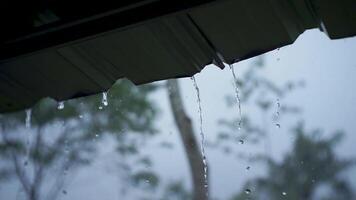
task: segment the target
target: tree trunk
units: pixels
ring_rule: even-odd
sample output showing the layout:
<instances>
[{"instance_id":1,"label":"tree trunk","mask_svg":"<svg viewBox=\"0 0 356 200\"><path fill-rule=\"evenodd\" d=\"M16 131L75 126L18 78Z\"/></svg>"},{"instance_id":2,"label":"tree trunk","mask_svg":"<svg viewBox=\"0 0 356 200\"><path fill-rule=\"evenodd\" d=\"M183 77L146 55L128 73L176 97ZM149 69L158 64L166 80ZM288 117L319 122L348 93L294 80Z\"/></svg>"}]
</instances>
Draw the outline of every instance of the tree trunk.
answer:
<instances>
[{"instance_id":1,"label":"tree trunk","mask_svg":"<svg viewBox=\"0 0 356 200\"><path fill-rule=\"evenodd\" d=\"M176 125L178 127L179 133L183 143L186 155L187 156L190 169L193 186L193 200L208 200L208 187L205 187L204 168L203 161L199 146L196 140L191 120L185 112L179 87L177 79L172 79L167 81L167 86L169 97L170 104Z\"/></svg>"}]
</instances>

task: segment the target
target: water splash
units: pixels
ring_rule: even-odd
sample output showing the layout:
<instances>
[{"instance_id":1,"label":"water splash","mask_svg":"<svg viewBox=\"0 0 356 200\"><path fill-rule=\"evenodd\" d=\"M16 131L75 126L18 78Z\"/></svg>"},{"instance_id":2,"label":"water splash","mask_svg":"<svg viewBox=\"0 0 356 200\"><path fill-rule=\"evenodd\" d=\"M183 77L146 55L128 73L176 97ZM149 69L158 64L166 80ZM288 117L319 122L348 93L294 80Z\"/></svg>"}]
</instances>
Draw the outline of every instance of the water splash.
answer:
<instances>
[{"instance_id":1,"label":"water splash","mask_svg":"<svg viewBox=\"0 0 356 200\"><path fill-rule=\"evenodd\" d=\"M208 169L206 156L205 151L205 136L203 132L203 123L202 112L200 94L199 88L196 81L196 80L194 76L192 76L191 79L195 88L197 97L198 108L199 116L200 131L201 141L201 152L203 161L204 171L204 180L205 182L204 187L208 187L207 171ZM208 195L208 194L209 193L205 194Z\"/></svg>"},{"instance_id":2,"label":"water splash","mask_svg":"<svg viewBox=\"0 0 356 200\"><path fill-rule=\"evenodd\" d=\"M58 104L57 109L60 110L64 109L64 103L65 102L62 101L58 102Z\"/></svg>"},{"instance_id":3,"label":"water splash","mask_svg":"<svg viewBox=\"0 0 356 200\"><path fill-rule=\"evenodd\" d=\"M239 119L238 125L238 129L241 129L242 125L242 116L241 105L241 101L239 93L238 83L237 81L237 77L232 64L230 65L229 66L233 76L234 81L235 93L237 103L238 107Z\"/></svg>"},{"instance_id":4,"label":"water splash","mask_svg":"<svg viewBox=\"0 0 356 200\"><path fill-rule=\"evenodd\" d=\"M102 95L102 103L104 106L108 106L107 93L108 92L103 92Z\"/></svg>"},{"instance_id":5,"label":"water splash","mask_svg":"<svg viewBox=\"0 0 356 200\"><path fill-rule=\"evenodd\" d=\"M26 112L25 127L27 128L31 128L31 123L32 109L28 109L24 112Z\"/></svg>"}]
</instances>

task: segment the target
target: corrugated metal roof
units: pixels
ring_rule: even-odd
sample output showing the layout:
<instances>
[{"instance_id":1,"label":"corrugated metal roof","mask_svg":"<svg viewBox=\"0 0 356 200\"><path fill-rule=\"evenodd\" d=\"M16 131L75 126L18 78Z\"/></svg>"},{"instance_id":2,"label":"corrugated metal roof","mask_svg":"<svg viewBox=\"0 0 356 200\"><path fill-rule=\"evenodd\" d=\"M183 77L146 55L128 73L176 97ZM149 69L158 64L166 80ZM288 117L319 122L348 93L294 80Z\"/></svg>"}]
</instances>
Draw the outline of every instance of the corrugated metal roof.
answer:
<instances>
[{"instance_id":1,"label":"corrugated metal roof","mask_svg":"<svg viewBox=\"0 0 356 200\"><path fill-rule=\"evenodd\" d=\"M306 29L319 26L320 20L311 9L307 1L293 1L271 0L267 1L251 0L227 0L173 14L133 26L108 32L91 37L38 51L32 53L1 61L0 66L0 112L4 112L16 110L30 106L43 97L49 97L59 100L63 100L97 93L108 90L117 79L127 78L137 84L141 84L171 78L191 76L200 71L208 64L214 63L223 69L223 62L230 63L245 59L294 42L297 37ZM338 11L339 22L343 18L347 18L343 25L336 24L338 30L334 30L335 19L325 13L333 11L319 11L327 19L324 23L331 37L336 38L355 35L355 25L348 22L356 16L352 15L341 16L339 8ZM330 10L323 2L321 8L326 7Z\"/></svg>"}]
</instances>

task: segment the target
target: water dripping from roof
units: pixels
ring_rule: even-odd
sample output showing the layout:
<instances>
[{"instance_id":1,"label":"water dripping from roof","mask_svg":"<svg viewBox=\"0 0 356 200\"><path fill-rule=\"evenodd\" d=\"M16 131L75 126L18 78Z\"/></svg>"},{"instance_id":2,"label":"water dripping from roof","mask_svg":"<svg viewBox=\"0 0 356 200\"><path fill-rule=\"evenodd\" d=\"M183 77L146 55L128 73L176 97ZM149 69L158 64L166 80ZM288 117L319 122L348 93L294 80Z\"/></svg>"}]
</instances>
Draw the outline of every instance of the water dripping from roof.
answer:
<instances>
[{"instance_id":1,"label":"water dripping from roof","mask_svg":"<svg viewBox=\"0 0 356 200\"><path fill-rule=\"evenodd\" d=\"M205 136L203 132L203 121L202 114L201 101L199 88L197 84L196 80L194 76L192 76L191 79L193 83L196 92L198 107L200 129L201 143L201 151L203 163L204 169L204 180L205 182L204 187L208 187L207 171L208 169L206 156L205 151ZM205 194L208 195L208 194L209 193Z\"/></svg>"},{"instance_id":2,"label":"water dripping from roof","mask_svg":"<svg viewBox=\"0 0 356 200\"><path fill-rule=\"evenodd\" d=\"M107 93L108 92L103 92L102 95L102 103L104 106L108 106Z\"/></svg>"},{"instance_id":3,"label":"water dripping from roof","mask_svg":"<svg viewBox=\"0 0 356 200\"><path fill-rule=\"evenodd\" d=\"M29 161L30 152L31 144L30 146L31 140L31 135L30 131L27 132L26 143L26 155L24 163L23 163L25 167L28 165ZM30 109L28 109L24 112L26 112L25 125L26 128L29 129L31 128L31 124L32 110Z\"/></svg>"},{"instance_id":4,"label":"water dripping from roof","mask_svg":"<svg viewBox=\"0 0 356 200\"><path fill-rule=\"evenodd\" d=\"M279 128L281 127L280 123L278 123L280 115L281 105L280 101L277 97L276 103L277 109L276 108L275 119L275 125L278 129Z\"/></svg>"},{"instance_id":5,"label":"water dripping from roof","mask_svg":"<svg viewBox=\"0 0 356 200\"><path fill-rule=\"evenodd\" d=\"M232 64L230 65L229 65L234 81L234 86L236 99L238 107L239 119L238 125L238 129L241 129L242 125L242 118L241 103L241 99L239 93L238 83L236 74L233 67L233 64Z\"/></svg>"},{"instance_id":6,"label":"water dripping from roof","mask_svg":"<svg viewBox=\"0 0 356 200\"><path fill-rule=\"evenodd\" d=\"M28 109L24 112L26 112L25 125L26 128L31 128L31 121L32 109Z\"/></svg>"},{"instance_id":7,"label":"water dripping from roof","mask_svg":"<svg viewBox=\"0 0 356 200\"><path fill-rule=\"evenodd\" d=\"M62 101L58 102L58 104L57 109L60 110L64 109L64 103L65 102Z\"/></svg>"}]
</instances>

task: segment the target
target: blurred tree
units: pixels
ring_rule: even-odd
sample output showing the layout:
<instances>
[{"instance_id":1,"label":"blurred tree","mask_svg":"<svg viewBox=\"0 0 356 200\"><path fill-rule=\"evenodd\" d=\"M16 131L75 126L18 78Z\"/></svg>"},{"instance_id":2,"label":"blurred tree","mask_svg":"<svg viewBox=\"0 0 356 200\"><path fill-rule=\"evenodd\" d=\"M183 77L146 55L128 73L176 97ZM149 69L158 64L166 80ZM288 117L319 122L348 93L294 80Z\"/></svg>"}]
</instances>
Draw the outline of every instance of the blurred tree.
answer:
<instances>
[{"instance_id":1,"label":"blurred tree","mask_svg":"<svg viewBox=\"0 0 356 200\"><path fill-rule=\"evenodd\" d=\"M27 116L31 126L24 128L26 115L24 112L12 113L0 116L1 127L0 152L1 161L0 168L0 180L10 180L13 176L20 182L21 188L28 200L56 199L60 193L68 194L64 186L69 176L64 176L70 171L73 175L76 168L88 164L94 157L98 141L106 135L116 138L117 151L122 157L135 156L138 160L142 159L137 147L144 144L141 137L135 137L135 135L151 135L157 132L153 126L153 121L157 113L157 109L149 99L148 94L157 88L152 84L136 87L131 82L125 80L115 83L108 93L107 106L105 100L99 95L71 100L64 102L64 108L61 104L57 109L57 103L50 99L44 99L31 109L32 115ZM123 171L134 183L138 176L130 170L131 165L123 159L118 161L118 166L122 166ZM141 162L137 162L134 166L139 166ZM154 187L159 180L156 180Z\"/></svg>"},{"instance_id":2,"label":"blurred tree","mask_svg":"<svg viewBox=\"0 0 356 200\"><path fill-rule=\"evenodd\" d=\"M192 190L192 196L194 200L203 200L208 199L208 180L205 180L204 167L203 160L198 143L197 142L192 124L192 121L185 111L178 82L175 78L167 81L167 86L171 108L177 128L181 138L185 151L188 160L192 182L193 187ZM178 197L183 197L188 196L182 192L179 187L172 187L180 190L175 190L175 194L180 193L180 195L175 195Z\"/></svg>"},{"instance_id":3,"label":"blurred tree","mask_svg":"<svg viewBox=\"0 0 356 200\"><path fill-rule=\"evenodd\" d=\"M306 132L301 123L294 131L296 138L291 152L286 155L283 160L279 163L269 158L266 158L268 170L267 176L262 178L258 178L248 181L245 185L243 191L233 197L232 200L240 200L248 198L255 199L272 200L277 199L300 200L300 199L307 200L315 199L326 200L332 199L343 200L348 200L356 198L351 187L347 181L342 177L342 173L355 164L355 159L340 159L334 151L335 146L340 143L343 135L341 131L336 133L330 138L322 140L320 136L321 132L317 130L310 133ZM321 189L327 187L327 190Z\"/></svg>"}]
</instances>

